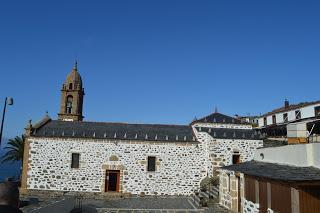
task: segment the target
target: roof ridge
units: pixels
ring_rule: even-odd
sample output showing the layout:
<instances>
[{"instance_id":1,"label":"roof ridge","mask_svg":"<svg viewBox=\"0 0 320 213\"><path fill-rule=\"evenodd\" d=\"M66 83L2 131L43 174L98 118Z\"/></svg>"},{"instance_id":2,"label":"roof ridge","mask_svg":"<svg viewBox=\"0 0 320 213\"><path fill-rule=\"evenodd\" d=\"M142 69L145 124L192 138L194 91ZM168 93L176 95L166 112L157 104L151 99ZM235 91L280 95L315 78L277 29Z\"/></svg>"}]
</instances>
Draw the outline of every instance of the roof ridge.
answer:
<instances>
[{"instance_id":1,"label":"roof ridge","mask_svg":"<svg viewBox=\"0 0 320 213\"><path fill-rule=\"evenodd\" d=\"M263 114L261 117L266 116L272 114L280 113L289 110L287 111L292 110L293 110L300 107L303 107L311 105L320 103L320 100L315 101L303 102L302 102L294 104L290 104L287 108L284 106L279 107L268 112Z\"/></svg>"},{"instance_id":2,"label":"roof ridge","mask_svg":"<svg viewBox=\"0 0 320 213\"><path fill-rule=\"evenodd\" d=\"M190 127L190 125L176 124L163 124L147 123L135 123L119 122L111 122L95 121L69 121L57 120L53 120L51 121L66 122L83 123L88 123L105 124L113 124L136 125L145 125L162 126L175 126L186 127Z\"/></svg>"}]
</instances>

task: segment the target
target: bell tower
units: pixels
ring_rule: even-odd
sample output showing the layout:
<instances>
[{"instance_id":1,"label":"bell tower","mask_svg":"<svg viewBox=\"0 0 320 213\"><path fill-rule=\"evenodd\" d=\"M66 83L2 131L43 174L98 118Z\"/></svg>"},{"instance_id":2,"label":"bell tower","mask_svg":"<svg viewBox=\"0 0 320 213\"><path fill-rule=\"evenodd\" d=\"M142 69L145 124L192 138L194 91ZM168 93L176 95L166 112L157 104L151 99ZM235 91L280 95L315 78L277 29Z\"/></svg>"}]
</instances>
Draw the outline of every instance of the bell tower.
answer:
<instances>
[{"instance_id":1,"label":"bell tower","mask_svg":"<svg viewBox=\"0 0 320 213\"><path fill-rule=\"evenodd\" d=\"M85 94L82 85L82 80L80 74L78 73L77 62L75 62L75 64L72 70L67 77L63 85L62 84L61 95L60 112L58 115L58 120L73 121L82 121L83 119L82 111L83 107L83 98Z\"/></svg>"}]
</instances>

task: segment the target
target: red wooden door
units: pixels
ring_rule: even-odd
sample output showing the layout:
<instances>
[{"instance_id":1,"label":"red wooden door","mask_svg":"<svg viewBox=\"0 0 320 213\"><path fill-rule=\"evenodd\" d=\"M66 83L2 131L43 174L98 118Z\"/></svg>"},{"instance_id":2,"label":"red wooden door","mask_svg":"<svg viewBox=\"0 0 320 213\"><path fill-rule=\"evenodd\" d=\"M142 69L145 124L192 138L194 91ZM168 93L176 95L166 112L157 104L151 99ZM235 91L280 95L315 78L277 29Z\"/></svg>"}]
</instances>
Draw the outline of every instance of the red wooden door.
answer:
<instances>
[{"instance_id":1,"label":"red wooden door","mask_svg":"<svg viewBox=\"0 0 320 213\"><path fill-rule=\"evenodd\" d=\"M107 170L106 175L105 186L105 190L106 192L110 191L119 192L120 186L120 171L118 170Z\"/></svg>"}]
</instances>

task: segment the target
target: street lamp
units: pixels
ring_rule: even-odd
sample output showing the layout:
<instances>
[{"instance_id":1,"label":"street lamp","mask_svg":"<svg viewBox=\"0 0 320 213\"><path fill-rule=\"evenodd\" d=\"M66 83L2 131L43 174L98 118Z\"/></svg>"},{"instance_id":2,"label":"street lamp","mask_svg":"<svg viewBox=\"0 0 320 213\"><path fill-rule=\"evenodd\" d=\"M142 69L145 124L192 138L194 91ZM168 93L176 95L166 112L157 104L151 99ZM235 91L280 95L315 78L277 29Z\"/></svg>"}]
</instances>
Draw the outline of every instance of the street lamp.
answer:
<instances>
[{"instance_id":1,"label":"street lamp","mask_svg":"<svg viewBox=\"0 0 320 213\"><path fill-rule=\"evenodd\" d=\"M5 100L4 108L3 109L3 113L1 125L0 134L0 148L1 146L2 137L3 127L4 121L6 109L6 105L8 104L9 105L13 105L13 98L9 97L6 97Z\"/></svg>"}]
</instances>

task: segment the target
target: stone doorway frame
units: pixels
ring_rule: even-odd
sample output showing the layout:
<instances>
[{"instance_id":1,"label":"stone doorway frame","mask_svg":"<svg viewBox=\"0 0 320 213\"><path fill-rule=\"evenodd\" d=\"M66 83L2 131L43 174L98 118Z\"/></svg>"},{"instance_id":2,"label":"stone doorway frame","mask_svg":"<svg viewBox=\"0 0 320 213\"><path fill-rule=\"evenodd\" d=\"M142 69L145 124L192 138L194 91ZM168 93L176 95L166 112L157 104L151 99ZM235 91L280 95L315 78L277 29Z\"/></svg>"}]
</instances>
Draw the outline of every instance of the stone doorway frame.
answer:
<instances>
[{"instance_id":1,"label":"stone doorway frame","mask_svg":"<svg viewBox=\"0 0 320 213\"><path fill-rule=\"evenodd\" d=\"M102 180L102 184L101 191L103 193L123 193L123 174L124 166L122 165L114 165L104 164L106 165L102 165L102 170L103 170L102 174L103 174ZM119 178L118 191L105 191L106 187L105 185L106 183L107 171L110 170L118 170L119 172Z\"/></svg>"}]
</instances>

